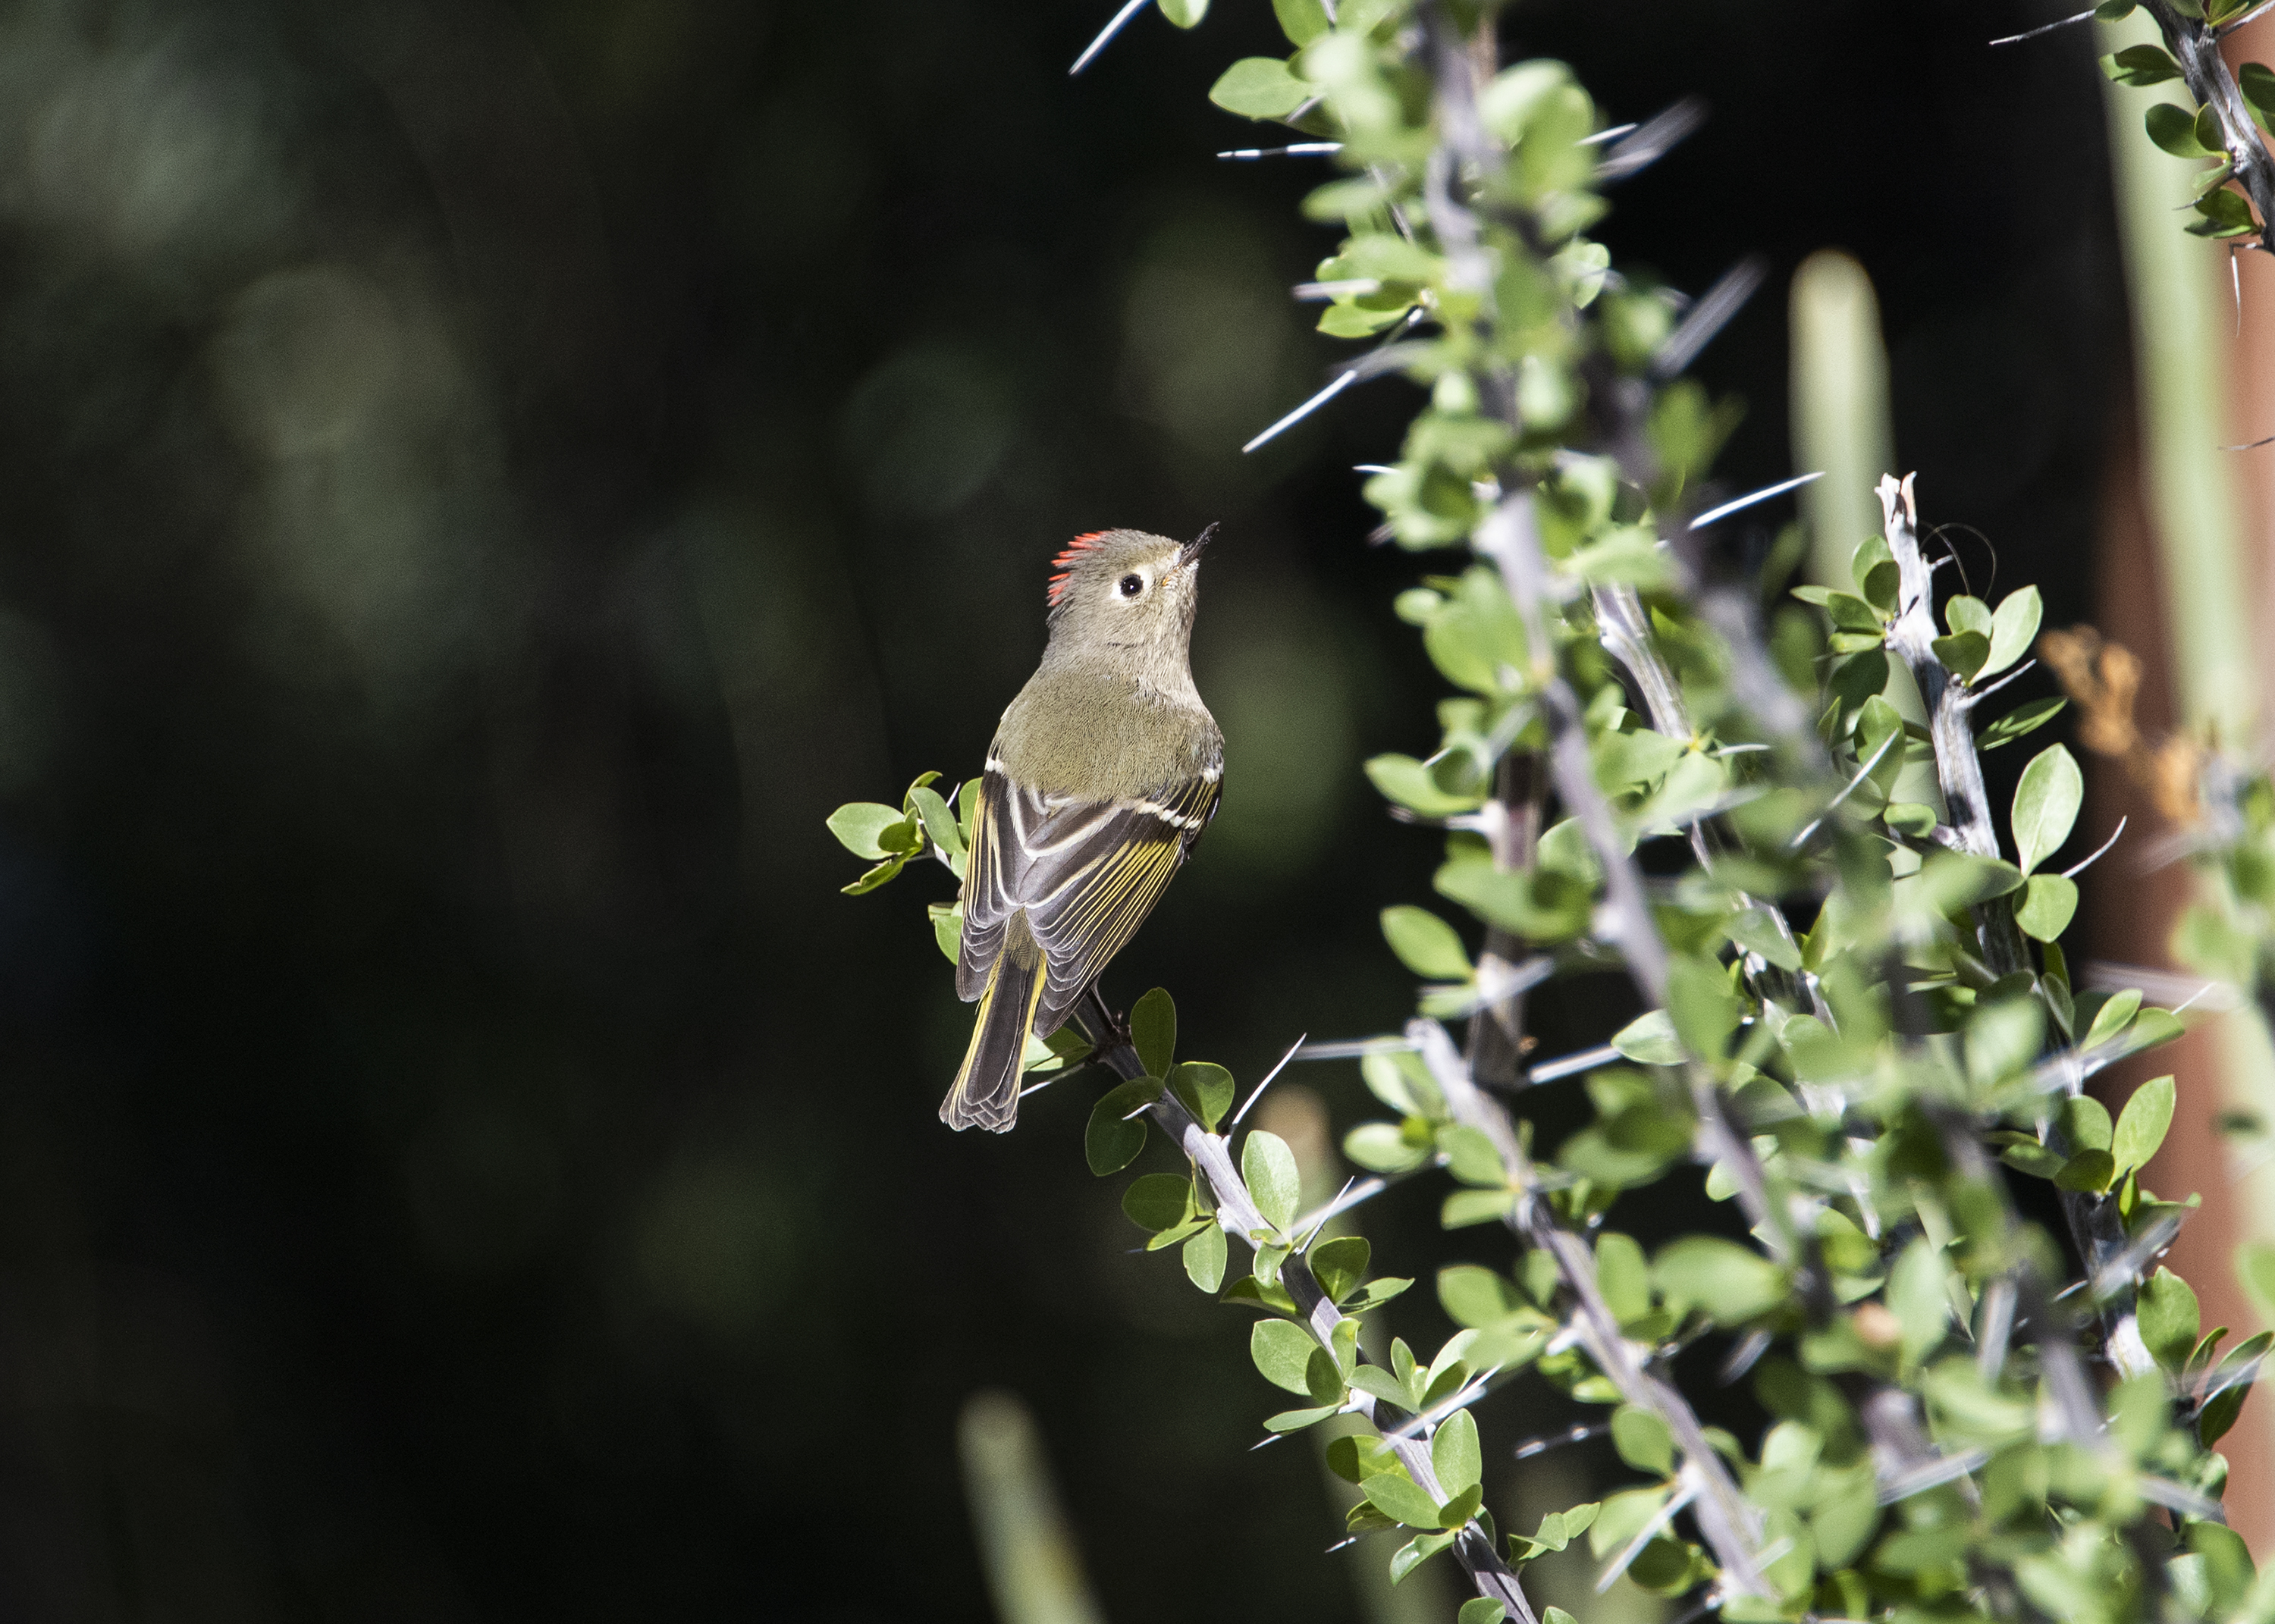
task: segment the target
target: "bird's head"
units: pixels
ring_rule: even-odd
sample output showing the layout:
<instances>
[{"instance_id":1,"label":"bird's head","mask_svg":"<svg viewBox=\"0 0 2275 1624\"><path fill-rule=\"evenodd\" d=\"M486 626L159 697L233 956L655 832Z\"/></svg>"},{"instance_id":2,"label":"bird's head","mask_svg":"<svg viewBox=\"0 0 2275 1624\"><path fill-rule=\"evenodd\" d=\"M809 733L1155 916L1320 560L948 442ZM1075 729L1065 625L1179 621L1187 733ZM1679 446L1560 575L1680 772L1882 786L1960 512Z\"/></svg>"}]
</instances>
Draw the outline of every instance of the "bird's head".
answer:
<instances>
[{"instance_id":1,"label":"bird's head","mask_svg":"<svg viewBox=\"0 0 2275 1624\"><path fill-rule=\"evenodd\" d=\"M1197 609L1198 563L1217 527L1213 524L1190 543L1135 530L1112 530L1078 537L1054 561L1059 572L1051 578L1049 594L1052 642L1071 641L1090 647L1184 647Z\"/></svg>"}]
</instances>

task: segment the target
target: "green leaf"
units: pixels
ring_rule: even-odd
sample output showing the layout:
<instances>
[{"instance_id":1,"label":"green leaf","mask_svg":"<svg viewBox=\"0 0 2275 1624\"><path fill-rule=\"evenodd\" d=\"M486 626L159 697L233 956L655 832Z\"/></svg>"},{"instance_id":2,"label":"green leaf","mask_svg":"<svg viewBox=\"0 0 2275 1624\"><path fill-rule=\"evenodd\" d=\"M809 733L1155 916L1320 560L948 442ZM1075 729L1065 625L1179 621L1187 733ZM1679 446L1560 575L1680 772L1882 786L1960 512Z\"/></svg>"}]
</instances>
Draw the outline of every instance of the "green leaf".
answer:
<instances>
[{"instance_id":1,"label":"green leaf","mask_svg":"<svg viewBox=\"0 0 2275 1624\"><path fill-rule=\"evenodd\" d=\"M2201 1557L2205 1564L2207 1602L2203 1615L2215 1619L2227 1619L2238 1616L2252 1590L2256 1575L2248 1546L2232 1529L2207 1521L2190 1521L2181 1537L2190 1553Z\"/></svg>"},{"instance_id":2,"label":"green leaf","mask_svg":"<svg viewBox=\"0 0 2275 1624\"><path fill-rule=\"evenodd\" d=\"M2143 995L2138 989L2128 989L2115 993L2099 1007L2080 1046L2083 1049L2090 1049L2116 1038L2132 1020L2142 1006Z\"/></svg>"},{"instance_id":3,"label":"green leaf","mask_svg":"<svg viewBox=\"0 0 2275 1624\"><path fill-rule=\"evenodd\" d=\"M1667 1484L1627 1491L1610 1496L1601 1502L1598 1514L1587 1531L1591 1553L1599 1559L1626 1546L1656 1518L1672 1492Z\"/></svg>"},{"instance_id":4,"label":"green leaf","mask_svg":"<svg viewBox=\"0 0 2275 1624\"><path fill-rule=\"evenodd\" d=\"M2264 1316L2275 1317L2275 1244L2257 1241L2247 1243L2238 1248L2235 1258L2236 1276Z\"/></svg>"},{"instance_id":5,"label":"green leaf","mask_svg":"<svg viewBox=\"0 0 2275 1624\"><path fill-rule=\"evenodd\" d=\"M1338 1402L1321 1406L1281 1412L1266 1418L1263 1424L1267 1431L1276 1434L1282 1434L1301 1430L1329 1418L1340 1412L1342 1405Z\"/></svg>"},{"instance_id":6,"label":"green leaf","mask_svg":"<svg viewBox=\"0 0 2275 1624\"><path fill-rule=\"evenodd\" d=\"M1299 47L1309 44L1329 31L1332 26L1321 0L1273 0L1273 9L1284 34L1292 44Z\"/></svg>"},{"instance_id":7,"label":"green leaf","mask_svg":"<svg viewBox=\"0 0 2275 1624\"><path fill-rule=\"evenodd\" d=\"M1722 1059L1731 1034L1736 1030L1742 1011L1723 971L1688 955L1672 956L1668 967L1667 1014L1683 1044L1691 1053L1709 1061Z\"/></svg>"},{"instance_id":8,"label":"green leaf","mask_svg":"<svg viewBox=\"0 0 2275 1624\"><path fill-rule=\"evenodd\" d=\"M1398 1583L1425 1560L1452 1545L1458 1537L1458 1530L1443 1532L1434 1531L1420 1534L1394 1555L1389 1564L1389 1575L1393 1583Z\"/></svg>"},{"instance_id":9,"label":"green leaf","mask_svg":"<svg viewBox=\"0 0 2275 1624\"><path fill-rule=\"evenodd\" d=\"M2105 1107L2089 1096L2074 1096L2060 1101L2058 1116L2066 1140L2076 1149L2111 1150L2113 1137L2113 1125Z\"/></svg>"},{"instance_id":10,"label":"green leaf","mask_svg":"<svg viewBox=\"0 0 2275 1624\"><path fill-rule=\"evenodd\" d=\"M1491 1269L1473 1265L1458 1265L1441 1269L1438 1277L1439 1297L1447 1314L1459 1326L1481 1329L1496 1324L1526 1306L1513 1282Z\"/></svg>"},{"instance_id":11,"label":"green leaf","mask_svg":"<svg viewBox=\"0 0 2275 1624\"><path fill-rule=\"evenodd\" d=\"M1130 1011L1128 1021L1131 1042L1150 1077L1167 1078L1173 1062L1177 1028L1174 1001L1166 990L1156 987L1143 995Z\"/></svg>"},{"instance_id":12,"label":"green leaf","mask_svg":"<svg viewBox=\"0 0 2275 1624\"><path fill-rule=\"evenodd\" d=\"M1448 1169L1456 1180L1472 1186L1499 1190L1508 1186L1508 1174L1489 1137L1475 1127L1456 1123L1440 1128L1437 1137L1440 1151L1447 1156Z\"/></svg>"},{"instance_id":13,"label":"green leaf","mask_svg":"<svg viewBox=\"0 0 2275 1624\"><path fill-rule=\"evenodd\" d=\"M1258 57L1240 59L1226 70L1209 92L1209 100L1227 111L1254 119L1277 119L1288 116L1315 93L1291 72L1287 63L1279 59Z\"/></svg>"},{"instance_id":14,"label":"green leaf","mask_svg":"<svg viewBox=\"0 0 2275 1624\"><path fill-rule=\"evenodd\" d=\"M2011 821L2022 872L2027 875L2068 839L2082 801L2082 777L2076 763L2065 746L2056 744L2041 752L2023 769L2012 804Z\"/></svg>"},{"instance_id":15,"label":"green leaf","mask_svg":"<svg viewBox=\"0 0 2275 1624\"><path fill-rule=\"evenodd\" d=\"M2251 233L2256 230L2256 220L2248 201L2239 193L2223 189L2209 191L2197 200L2194 208L2201 218L2184 228L2191 233L2203 237L2220 238L2235 237Z\"/></svg>"},{"instance_id":16,"label":"green leaf","mask_svg":"<svg viewBox=\"0 0 2275 1624\"><path fill-rule=\"evenodd\" d=\"M1427 910L1408 904L1385 908L1380 916L1382 933L1395 955L1412 972L1432 980L1465 980L1474 974L1473 965L1455 927Z\"/></svg>"},{"instance_id":17,"label":"green leaf","mask_svg":"<svg viewBox=\"0 0 2275 1624\"><path fill-rule=\"evenodd\" d=\"M1482 794L1454 795L1441 788L1425 764L1410 756L1394 753L1373 757L1364 764L1364 770L1379 794L1423 817L1443 818L1475 810L1484 800Z\"/></svg>"},{"instance_id":18,"label":"green leaf","mask_svg":"<svg viewBox=\"0 0 2275 1624\"><path fill-rule=\"evenodd\" d=\"M2115 1167L2112 1157L2107 1150L2086 1149L2070 1158L2053 1180L2058 1188L2074 1193L2096 1193L2106 1190L2114 1178Z\"/></svg>"},{"instance_id":19,"label":"green leaf","mask_svg":"<svg viewBox=\"0 0 2275 1624\"><path fill-rule=\"evenodd\" d=\"M1632 1237L1617 1231L1605 1230L1599 1236L1596 1248L1598 1288L1614 1318L1624 1326L1647 1315L1651 1310L1651 1279L1640 1246Z\"/></svg>"},{"instance_id":20,"label":"green leaf","mask_svg":"<svg viewBox=\"0 0 2275 1624\"><path fill-rule=\"evenodd\" d=\"M2119 1115L2112 1136L2111 1152L2118 1174L2144 1167L2162 1144L2173 1119L2176 1100L2175 1080L2171 1075L2146 1081L2132 1093Z\"/></svg>"},{"instance_id":21,"label":"green leaf","mask_svg":"<svg viewBox=\"0 0 2275 1624\"><path fill-rule=\"evenodd\" d=\"M1977 738L1978 750L1986 752L2001 746L2029 733L2051 720L2065 707L2067 702L2064 698L2031 700L1990 724Z\"/></svg>"},{"instance_id":22,"label":"green leaf","mask_svg":"<svg viewBox=\"0 0 2275 1624\"><path fill-rule=\"evenodd\" d=\"M1144 1175L1132 1182L1122 1196L1122 1205L1126 1216L1142 1228L1156 1234L1171 1229L1184 1222L1190 1214L1194 1190L1189 1178L1181 1175L1155 1174Z\"/></svg>"},{"instance_id":23,"label":"green leaf","mask_svg":"<svg viewBox=\"0 0 2275 1624\"><path fill-rule=\"evenodd\" d=\"M1736 1325L1782 1303L1786 1288L1785 1274L1775 1264L1746 1246L1723 1238L1706 1235L1682 1236L1659 1250L1651 1272L1669 1311L1679 1318L1694 1309L1704 1310L1719 1325Z\"/></svg>"},{"instance_id":24,"label":"green leaf","mask_svg":"<svg viewBox=\"0 0 2275 1624\"><path fill-rule=\"evenodd\" d=\"M1440 1525L1440 1505L1411 1480L1402 1476L1383 1473L1367 1479L1364 1485L1368 1499L1380 1511L1402 1525L1419 1530L1437 1530Z\"/></svg>"},{"instance_id":25,"label":"green leaf","mask_svg":"<svg viewBox=\"0 0 2275 1624\"><path fill-rule=\"evenodd\" d=\"M1362 1281L1371 1257L1371 1245L1363 1236L1350 1235L1321 1242L1311 1250L1308 1259L1313 1277L1330 1301L1341 1303Z\"/></svg>"},{"instance_id":26,"label":"green leaf","mask_svg":"<svg viewBox=\"0 0 2275 1624\"><path fill-rule=\"evenodd\" d=\"M1724 932L1739 946L1788 972L1797 972L1802 966L1799 947L1779 930L1775 918L1769 909L1757 906L1741 911L1724 922Z\"/></svg>"},{"instance_id":27,"label":"green leaf","mask_svg":"<svg viewBox=\"0 0 2275 1624\"><path fill-rule=\"evenodd\" d=\"M1212 1062L1178 1062L1168 1073L1168 1085L1177 1099L1207 1131L1213 1133L1234 1100L1235 1086L1231 1075L1225 1069Z\"/></svg>"},{"instance_id":28,"label":"green leaf","mask_svg":"<svg viewBox=\"0 0 2275 1624\"><path fill-rule=\"evenodd\" d=\"M2136 1291L2137 1326L2143 1343L2160 1365L2176 1377L2183 1372L2202 1329L2198 1297L2187 1282L2161 1265Z\"/></svg>"},{"instance_id":29,"label":"green leaf","mask_svg":"<svg viewBox=\"0 0 2275 1624\"><path fill-rule=\"evenodd\" d=\"M1191 1282L1201 1290L1213 1295L1221 1289L1226 1271L1228 1249L1224 1232L1218 1224L1212 1222L1184 1242L1181 1252L1182 1263Z\"/></svg>"},{"instance_id":30,"label":"green leaf","mask_svg":"<svg viewBox=\"0 0 2275 1624\"><path fill-rule=\"evenodd\" d=\"M1347 1317L1355 1318L1372 1311L1393 1300L1410 1288L1414 1282L1410 1278L1379 1277L1367 1284L1361 1293L1345 1302L1342 1306Z\"/></svg>"},{"instance_id":31,"label":"green leaf","mask_svg":"<svg viewBox=\"0 0 2275 1624\"><path fill-rule=\"evenodd\" d=\"M1952 634L1973 631L1989 638L1992 623L1992 615L1989 607L1980 600L1966 594L1958 594L1950 599L1945 608L1946 625Z\"/></svg>"},{"instance_id":32,"label":"green leaf","mask_svg":"<svg viewBox=\"0 0 2275 1624\"><path fill-rule=\"evenodd\" d=\"M1284 1230L1296 1218L1301 1195L1301 1175L1292 1152L1282 1139L1263 1129L1251 1130L1243 1144L1242 1175L1259 1213L1276 1228Z\"/></svg>"},{"instance_id":33,"label":"green leaf","mask_svg":"<svg viewBox=\"0 0 2275 1624\"><path fill-rule=\"evenodd\" d=\"M1681 1063L1685 1056L1672 1021L1664 1010L1651 1010L1636 1018L1612 1037L1611 1046L1624 1057L1642 1064L1674 1065Z\"/></svg>"},{"instance_id":34,"label":"green leaf","mask_svg":"<svg viewBox=\"0 0 2275 1624\"><path fill-rule=\"evenodd\" d=\"M1949 1313L1946 1265L1939 1249L1924 1236L1912 1241L1899 1256L1889 1274L1886 1293L1887 1306L1901 1325L1901 1348L1906 1366L1915 1366L1943 1340Z\"/></svg>"},{"instance_id":35,"label":"green leaf","mask_svg":"<svg viewBox=\"0 0 2275 1624\"><path fill-rule=\"evenodd\" d=\"M2253 62L2243 64L2237 75L2239 87L2256 120L2265 128L2275 117L2275 73L2263 64Z\"/></svg>"},{"instance_id":36,"label":"green leaf","mask_svg":"<svg viewBox=\"0 0 2275 1624\"><path fill-rule=\"evenodd\" d=\"M1203 19L1208 8L1209 0L1156 0L1156 4L1165 18L1180 29L1189 29L1197 26Z\"/></svg>"},{"instance_id":37,"label":"green leaf","mask_svg":"<svg viewBox=\"0 0 2275 1624\"><path fill-rule=\"evenodd\" d=\"M976 823L983 785L983 780L976 778L965 782L959 789L956 804L958 810L958 828L964 849L969 852L976 834Z\"/></svg>"},{"instance_id":38,"label":"green leaf","mask_svg":"<svg viewBox=\"0 0 2275 1624\"><path fill-rule=\"evenodd\" d=\"M1458 1611L1456 1624L1500 1624L1508 1615L1506 1605L1497 1598L1476 1597L1463 1603Z\"/></svg>"},{"instance_id":39,"label":"green leaf","mask_svg":"<svg viewBox=\"0 0 2275 1624\"><path fill-rule=\"evenodd\" d=\"M1497 1220L1505 1216L1516 1198L1512 1191L1503 1190L1467 1190L1456 1191L1447 1197L1441 1206L1440 1220L1442 1227L1450 1229Z\"/></svg>"},{"instance_id":40,"label":"green leaf","mask_svg":"<svg viewBox=\"0 0 2275 1624\"><path fill-rule=\"evenodd\" d=\"M1458 1410L1439 1425L1431 1443L1432 1465L1442 1489L1450 1496L1458 1496L1478 1484L1482 1475L1482 1456L1477 1424L1467 1409Z\"/></svg>"},{"instance_id":41,"label":"green leaf","mask_svg":"<svg viewBox=\"0 0 2275 1624\"><path fill-rule=\"evenodd\" d=\"M935 904L927 909L934 932L936 944L952 964L960 959L961 929L963 919L960 904L944 907Z\"/></svg>"},{"instance_id":42,"label":"green leaf","mask_svg":"<svg viewBox=\"0 0 2275 1624\"><path fill-rule=\"evenodd\" d=\"M1374 1173L1391 1174L1407 1172L1432 1159L1432 1150L1409 1139L1398 1125L1387 1122L1370 1122L1358 1125L1346 1135L1342 1146L1345 1156L1352 1162Z\"/></svg>"},{"instance_id":43,"label":"green leaf","mask_svg":"<svg viewBox=\"0 0 2275 1624\"><path fill-rule=\"evenodd\" d=\"M2102 59L2103 69L2111 80L2142 88L2181 78L2181 70L2166 52L2156 45L2140 44L2127 48Z\"/></svg>"},{"instance_id":44,"label":"green leaf","mask_svg":"<svg viewBox=\"0 0 2275 1624\"><path fill-rule=\"evenodd\" d=\"M1142 1152L1147 1133L1143 1115L1132 1118L1130 1114L1151 1104L1159 1097L1160 1084L1149 1077L1123 1083L1100 1098L1092 1110L1085 1133L1085 1151L1092 1173L1103 1177L1127 1167Z\"/></svg>"},{"instance_id":45,"label":"green leaf","mask_svg":"<svg viewBox=\"0 0 2275 1624\"><path fill-rule=\"evenodd\" d=\"M1408 1409L1419 1409L1421 1395L1393 1371L1378 1364L1362 1364L1353 1370L1350 1378L1352 1386L1379 1399Z\"/></svg>"},{"instance_id":46,"label":"green leaf","mask_svg":"<svg viewBox=\"0 0 2275 1624\"><path fill-rule=\"evenodd\" d=\"M2145 128L2153 144L2173 155L2189 159L2211 157L2214 153L2198 140L2195 112L2169 103L2160 103L2147 109L2144 117Z\"/></svg>"},{"instance_id":47,"label":"green leaf","mask_svg":"<svg viewBox=\"0 0 2275 1624\"><path fill-rule=\"evenodd\" d=\"M873 891L897 876L908 860L905 856L896 856L888 858L867 871L854 882L840 888L844 895L859 895Z\"/></svg>"},{"instance_id":48,"label":"green leaf","mask_svg":"<svg viewBox=\"0 0 2275 1624\"><path fill-rule=\"evenodd\" d=\"M1482 1504L1483 1493L1481 1485L1473 1484L1440 1505L1439 1514L1440 1528L1448 1530L1447 1540L1477 1514Z\"/></svg>"},{"instance_id":49,"label":"green leaf","mask_svg":"<svg viewBox=\"0 0 2275 1624\"><path fill-rule=\"evenodd\" d=\"M2029 650L2036 638L2043 615L2042 599L2036 586L2025 586L2003 599L1992 620L1988 633L1991 644L1989 656L1978 675L1991 676L2008 668Z\"/></svg>"},{"instance_id":50,"label":"green leaf","mask_svg":"<svg viewBox=\"0 0 2275 1624\"><path fill-rule=\"evenodd\" d=\"M1966 682L1982 669L1989 656L1989 640L1981 633L1970 631L1932 639L1931 648L1938 661Z\"/></svg>"},{"instance_id":51,"label":"green leaf","mask_svg":"<svg viewBox=\"0 0 2275 1624\"><path fill-rule=\"evenodd\" d=\"M1674 1444L1668 1424L1655 1412L1630 1404L1623 1404L1613 1414L1610 1434L1620 1458L1638 1469L1663 1477L1674 1469Z\"/></svg>"},{"instance_id":52,"label":"green leaf","mask_svg":"<svg viewBox=\"0 0 2275 1624\"><path fill-rule=\"evenodd\" d=\"M1149 1253L1183 1244L1214 1222L1213 1218L1205 1214L1195 1214L1168 1228L1155 1234L1143 1249Z\"/></svg>"},{"instance_id":53,"label":"green leaf","mask_svg":"<svg viewBox=\"0 0 2275 1624\"><path fill-rule=\"evenodd\" d=\"M927 786L918 785L910 789L909 797L918 813L925 831L933 842L953 856L965 856L965 849L960 827L954 814L941 797Z\"/></svg>"},{"instance_id":54,"label":"green leaf","mask_svg":"<svg viewBox=\"0 0 2275 1624\"><path fill-rule=\"evenodd\" d=\"M1258 1320L1251 1328L1251 1352L1255 1366L1267 1380L1286 1391L1309 1397L1311 1391L1306 1371L1312 1354L1320 1350L1317 1341L1302 1326L1289 1319L1267 1318Z\"/></svg>"},{"instance_id":55,"label":"green leaf","mask_svg":"<svg viewBox=\"0 0 2275 1624\"><path fill-rule=\"evenodd\" d=\"M2053 942L2071 923L2078 905L2079 895L2077 884L2064 876L2041 873L2031 876L2015 915L2018 926L2029 936L2042 942Z\"/></svg>"},{"instance_id":56,"label":"green leaf","mask_svg":"<svg viewBox=\"0 0 2275 1624\"><path fill-rule=\"evenodd\" d=\"M873 803L853 803L840 806L826 821L830 832L854 855L873 861L886 857L889 853L878 838L887 830L904 824L904 814L897 808Z\"/></svg>"}]
</instances>

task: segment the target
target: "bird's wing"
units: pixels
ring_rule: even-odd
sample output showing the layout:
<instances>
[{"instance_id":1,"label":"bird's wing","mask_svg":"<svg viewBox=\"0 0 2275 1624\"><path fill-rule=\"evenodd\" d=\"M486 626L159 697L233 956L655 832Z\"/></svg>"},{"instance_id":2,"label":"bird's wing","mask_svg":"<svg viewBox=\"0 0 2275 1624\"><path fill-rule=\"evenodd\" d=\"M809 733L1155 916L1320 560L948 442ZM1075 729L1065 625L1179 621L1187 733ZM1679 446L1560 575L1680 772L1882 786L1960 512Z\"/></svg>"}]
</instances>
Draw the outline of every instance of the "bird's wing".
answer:
<instances>
[{"instance_id":1,"label":"bird's wing","mask_svg":"<svg viewBox=\"0 0 2275 1624\"><path fill-rule=\"evenodd\" d=\"M1213 773L1141 798L1102 803L1044 796L992 769L986 774L967 875L958 986L981 987L1012 912L1023 908L1048 965L1047 980L1033 1025L1039 1032L1054 1031L1084 990L1134 933L1217 807L1220 784Z\"/></svg>"}]
</instances>

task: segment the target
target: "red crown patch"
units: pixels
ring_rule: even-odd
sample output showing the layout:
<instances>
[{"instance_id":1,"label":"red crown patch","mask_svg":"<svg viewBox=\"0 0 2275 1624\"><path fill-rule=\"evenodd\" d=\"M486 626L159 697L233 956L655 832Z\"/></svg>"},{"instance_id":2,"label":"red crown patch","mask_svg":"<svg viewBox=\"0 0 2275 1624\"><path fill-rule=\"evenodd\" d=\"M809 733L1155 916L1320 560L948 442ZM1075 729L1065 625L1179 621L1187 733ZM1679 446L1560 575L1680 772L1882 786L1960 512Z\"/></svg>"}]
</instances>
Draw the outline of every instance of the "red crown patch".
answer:
<instances>
[{"instance_id":1,"label":"red crown patch","mask_svg":"<svg viewBox=\"0 0 2275 1624\"><path fill-rule=\"evenodd\" d=\"M1073 568L1081 554L1095 547L1107 533L1099 532L1078 536L1053 561L1059 572L1048 578L1047 601L1054 608L1063 601Z\"/></svg>"}]
</instances>

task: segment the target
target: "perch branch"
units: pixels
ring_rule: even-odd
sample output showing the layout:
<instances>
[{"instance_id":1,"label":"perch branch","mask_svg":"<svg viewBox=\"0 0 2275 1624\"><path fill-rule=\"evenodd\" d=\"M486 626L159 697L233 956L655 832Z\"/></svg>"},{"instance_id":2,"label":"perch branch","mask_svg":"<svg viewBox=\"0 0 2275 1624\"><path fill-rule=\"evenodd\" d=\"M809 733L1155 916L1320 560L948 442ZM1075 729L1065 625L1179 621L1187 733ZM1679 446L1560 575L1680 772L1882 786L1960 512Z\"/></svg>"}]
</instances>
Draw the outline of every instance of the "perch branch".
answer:
<instances>
[{"instance_id":1,"label":"perch branch","mask_svg":"<svg viewBox=\"0 0 2275 1624\"><path fill-rule=\"evenodd\" d=\"M1258 1210L1233 1160L1228 1138L1207 1131L1166 1088L1147 1114L1207 1181L1220 1212L1241 1236L1275 1229ZM1520 1624L1538 1624L1519 1580L1474 1517L1463 1529L1451 1550L1481 1596L1502 1602ZM1346 1318L1317 1283L1304 1257L1296 1252L1282 1261L1278 1278L1320 1346L1331 1348L1334 1328ZM1146 1076L1145 1066L1126 1037L1124 1023L1107 1010L1094 986L1086 993L1082 1019L1096 1046L1095 1058L1128 1081ZM1414 1482L1436 1501L1446 1499L1435 1473L1426 1431L1402 1437L1377 1418L1378 1403L1371 1395L1354 1388L1349 1402L1385 1435Z\"/></svg>"}]
</instances>

